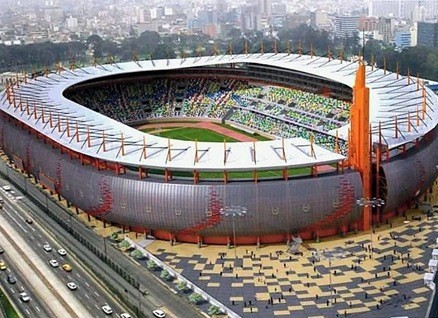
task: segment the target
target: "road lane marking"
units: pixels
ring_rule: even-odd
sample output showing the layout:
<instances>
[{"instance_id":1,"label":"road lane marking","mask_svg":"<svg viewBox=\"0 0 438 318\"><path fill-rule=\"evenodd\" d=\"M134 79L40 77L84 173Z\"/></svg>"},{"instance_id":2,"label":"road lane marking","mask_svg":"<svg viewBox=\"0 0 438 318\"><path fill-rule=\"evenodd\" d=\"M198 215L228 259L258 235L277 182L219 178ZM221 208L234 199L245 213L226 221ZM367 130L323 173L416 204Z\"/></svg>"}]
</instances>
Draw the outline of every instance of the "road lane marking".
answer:
<instances>
[{"instance_id":1,"label":"road lane marking","mask_svg":"<svg viewBox=\"0 0 438 318\"><path fill-rule=\"evenodd\" d=\"M93 293L98 297L100 297L100 295L96 292Z\"/></svg>"},{"instance_id":2,"label":"road lane marking","mask_svg":"<svg viewBox=\"0 0 438 318\"><path fill-rule=\"evenodd\" d=\"M4 210L7 215L8 215L10 219L16 223L22 230L25 233L27 233L27 231L13 216L6 210ZM21 217L20 215L19 217Z\"/></svg>"},{"instance_id":3,"label":"road lane marking","mask_svg":"<svg viewBox=\"0 0 438 318\"><path fill-rule=\"evenodd\" d=\"M40 310L38 306L35 306L35 308L39 313L40 311Z\"/></svg>"}]
</instances>

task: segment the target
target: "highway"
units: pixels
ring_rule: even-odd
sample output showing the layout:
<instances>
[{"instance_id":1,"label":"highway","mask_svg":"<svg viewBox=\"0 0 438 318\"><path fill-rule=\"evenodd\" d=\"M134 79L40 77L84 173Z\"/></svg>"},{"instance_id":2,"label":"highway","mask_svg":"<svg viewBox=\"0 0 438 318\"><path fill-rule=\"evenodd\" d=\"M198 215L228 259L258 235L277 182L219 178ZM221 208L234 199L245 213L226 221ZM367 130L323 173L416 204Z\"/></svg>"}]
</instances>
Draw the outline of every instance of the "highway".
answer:
<instances>
[{"instance_id":1,"label":"highway","mask_svg":"<svg viewBox=\"0 0 438 318\"><path fill-rule=\"evenodd\" d=\"M40 318L49 317L53 317L54 315L48 307L42 302L41 302L34 289L28 282L26 278L26 273L23 273L17 268L11 255L14 255L15 250L6 249L2 246L6 250L0 257L5 262L7 269L0 272L1 284L4 291L15 305L23 317L42 317ZM20 298L20 292L25 291L30 297L30 302L23 302ZM7 279L8 274L15 277L17 281L13 284L9 283ZM3 238L0 242L4 243Z\"/></svg>"},{"instance_id":2,"label":"highway","mask_svg":"<svg viewBox=\"0 0 438 318\"><path fill-rule=\"evenodd\" d=\"M45 274L48 270L56 276L56 280L51 282L54 288L63 290L75 297L88 311L87 317L105 317L101 307L107 303L114 311L114 316L119 317L121 312L127 312L97 281L96 279L87 272L67 247L61 245L56 238L49 235L21 206L21 200L26 200L20 195L15 196L15 190L9 191L5 191L1 188L0 193L4 199L4 204L3 208L0 212L10 225L14 226L28 245L39 257L43 262L41 270ZM76 283L77 290L70 290L66 284L70 282ZM64 271L61 266L68 263L72 268L71 272ZM60 266L54 267L49 265L49 260L56 260ZM42 317L35 309L33 313L29 313L29 317ZM62 248L68 253L63 256L57 252ZM44 250L43 245L50 245L51 251ZM33 293L31 293L31 298L36 300L39 298ZM39 303L38 309L45 308L44 304ZM23 304L23 306L29 306L34 301L31 301L27 304ZM20 281L25 281L25 277L20 277ZM47 318L54 315L47 313ZM5 260L8 253L5 249ZM33 290L29 286L25 290ZM29 224L29 220L33 221Z\"/></svg>"},{"instance_id":3,"label":"highway","mask_svg":"<svg viewBox=\"0 0 438 318\"><path fill-rule=\"evenodd\" d=\"M27 214L52 237L56 237L56 244L49 239L38 241L41 246L47 241L55 247L62 247L67 250L68 256L73 255L84 264L88 271L92 272L102 282L111 289L111 294L120 302L131 306L132 311L138 317L151 317L152 310L160 308L166 312L166 317L191 318L204 317L199 311L178 295L171 291L154 277L151 273L125 256L118 250L112 247L108 241L96 235L93 230L83 224L57 204L55 200L32 185L28 179L20 173L7 167L6 163L0 160L0 171L9 179L20 185L23 192L32 196L35 199L30 200L13 186L9 180L0 180L0 186L10 184L15 193L9 192L17 198L12 204L16 207L20 207L23 211L19 212L23 219L19 224L25 228L25 221L23 215ZM40 253L44 252L37 243L37 248ZM77 282L80 288L85 286L81 283ZM86 294L91 297L91 293Z\"/></svg>"}]
</instances>

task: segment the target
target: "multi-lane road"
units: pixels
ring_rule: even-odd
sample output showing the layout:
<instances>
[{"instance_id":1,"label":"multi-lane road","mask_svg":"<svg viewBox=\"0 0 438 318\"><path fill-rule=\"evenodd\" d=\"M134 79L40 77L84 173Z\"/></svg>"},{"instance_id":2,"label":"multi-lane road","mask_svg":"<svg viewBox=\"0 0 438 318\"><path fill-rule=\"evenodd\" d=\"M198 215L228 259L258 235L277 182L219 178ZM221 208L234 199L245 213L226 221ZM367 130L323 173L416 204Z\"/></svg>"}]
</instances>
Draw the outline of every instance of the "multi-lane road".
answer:
<instances>
[{"instance_id":1,"label":"multi-lane road","mask_svg":"<svg viewBox=\"0 0 438 318\"><path fill-rule=\"evenodd\" d=\"M23 236L26 243L44 264L42 266L55 275L57 282L53 288L60 291L68 292L79 305L92 312L92 315L84 315L79 317L87 317L102 316L101 306L106 302L115 310L113 316L119 316L122 311L127 312L122 307L129 302L132 307L131 316L151 317L153 310L159 308L164 310L168 318L188 318L203 317L200 311L190 305L185 300L156 279L152 274L126 257L102 238L97 236L92 230L70 215L49 196L43 194L22 174L8 167L4 161L0 160L0 172L20 186L29 198L13 186L11 182L0 178L0 197L7 197L4 210L0 210L0 216L7 218L9 223ZM66 273L59 268L51 268L48 262L53 256L62 266L63 262L69 262L73 269L71 273ZM70 280L74 281L79 286L76 291L69 291L65 284ZM63 257L57 254L56 250L61 247L67 250L67 256ZM44 251L43 247L46 243L50 244L54 250L50 254ZM6 191L1 188L5 185L10 185L12 190ZM33 219L33 224L26 223L26 218ZM101 260L103 251L108 263ZM107 287L112 291L107 293ZM79 272L80 277L74 275ZM95 283L99 280L102 284ZM100 254L100 259L96 254Z\"/></svg>"},{"instance_id":2,"label":"multi-lane road","mask_svg":"<svg viewBox=\"0 0 438 318\"><path fill-rule=\"evenodd\" d=\"M51 304L44 300L47 293L37 290L28 280L32 274L45 278L43 282L50 291L56 290L55 297L63 299L62 304L70 307L70 314L74 317L73 311L79 317L83 317L85 310L87 317L103 317L107 316L102 310L102 306L108 304L114 311L113 315L119 318L121 313L127 312L80 263L68 247L62 245L41 227L23 207L20 201L25 199L21 196L16 196L15 190L5 191L1 189L0 194L4 199L3 207L0 211L1 231L5 232L2 246L5 251L0 257L8 265L6 271L2 271L2 284L5 290L23 314L29 317L53 317ZM20 301L19 292L23 288L30 296L31 300L27 302ZM26 261L34 273L24 272L18 266ZM17 283L11 285L7 279L7 274L17 277ZM72 291L66 285L72 281L78 288ZM69 273L62 268L64 264L70 265L72 269ZM48 263L54 259L59 265L55 267ZM67 254L61 256L58 249L64 249ZM21 237L23 242L19 244L17 234ZM71 304L74 298L79 305ZM13 236L9 235L10 231L16 231ZM81 305L85 308L78 310ZM47 246L51 247L50 251Z\"/></svg>"},{"instance_id":3,"label":"multi-lane road","mask_svg":"<svg viewBox=\"0 0 438 318\"><path fill-rule=\"evenodd\" d=\"M17 308L24 317L40 317L42 318L55 316L50 310L37 296L33 286L29 284L26 278L26 273L22 273L15 264L13 258L9 255L11 251L9 250L0 256L0 258L6 263L7 269L0 272L1 284L4 290L8 295ZM23 302L20 298L20 293L24 291L29 295L31 299L29 302ZM8 280L8 275L16 279L16 283L10 283ZM0 241L4 244L4 239Z\"/></svg>"}]
</instances>

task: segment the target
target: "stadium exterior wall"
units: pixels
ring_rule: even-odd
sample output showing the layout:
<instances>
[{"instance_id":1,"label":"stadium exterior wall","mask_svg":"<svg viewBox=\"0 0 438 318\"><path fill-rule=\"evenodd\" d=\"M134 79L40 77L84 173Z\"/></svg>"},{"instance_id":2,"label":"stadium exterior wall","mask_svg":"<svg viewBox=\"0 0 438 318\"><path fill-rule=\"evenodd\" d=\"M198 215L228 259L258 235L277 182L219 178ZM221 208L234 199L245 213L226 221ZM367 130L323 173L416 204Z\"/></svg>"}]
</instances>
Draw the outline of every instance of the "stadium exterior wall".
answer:
<instances>
[{"instance_id":1,"label":"stadium exterior wall","mask_svg":"<svg viewBox=\"0 0 438 318\"><path fill-rule=\"evenodd\" d=\"M336 234L357 228L357 222L360 216L360 208L354 202L361 196L362 190L360 174L347 169L343 174L324 174L314 178L295 178L287 180L252 182L233 182L226 184L217 182L194 184L178 180L173 180L167 183L157 178L139 179L137 174L128 172L122 175L116 175L113 171L99 170L92 165L82 165L80 160L74 159L46 140L37 137L36 132L6 116L2 116L0 122L4 152L16 163L20 162L23 167L49 188L53 188L72 204L90 214L110 222L128 227L133 230L144 231L163 239L174 238L181 241L197 242L200 238L206 243L227 243L232 236L234 223L237 242L250 244L286 241L293 235L299 234L305 238L319 237ZM224 216L223 211L236 212L246 211L243 217Z\"/></svg>"},{"instance_id":2,"label":"stadium exterior wall","mask_svg":"<svg viewBox=\"0 0 438 318\"><path fill-rule=\"evenodd\" d=\"M401 207L410 205L412 200L417 198L432 186L438 174L438 140L437 136L438 132L438 127L436 127L424 136L420 142L404 153L402 153L386 162L381 165L385 176L385 181L387 185L386 202L384 210L390 212L398 209Z\"/></svg>"}]
</instances>

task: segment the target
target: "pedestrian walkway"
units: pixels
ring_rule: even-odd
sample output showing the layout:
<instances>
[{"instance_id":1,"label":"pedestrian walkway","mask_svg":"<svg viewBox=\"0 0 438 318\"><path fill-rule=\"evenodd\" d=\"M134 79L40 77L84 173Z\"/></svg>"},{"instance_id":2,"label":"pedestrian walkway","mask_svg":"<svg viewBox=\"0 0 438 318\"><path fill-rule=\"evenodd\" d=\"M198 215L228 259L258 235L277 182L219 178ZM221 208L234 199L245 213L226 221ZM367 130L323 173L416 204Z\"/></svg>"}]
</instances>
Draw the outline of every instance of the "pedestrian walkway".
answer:
<instances>
[{"instance_id":1,"label":"pedestrian walkway","mask_svg":"<svg viewBox=\"0 0 438 318\"><path fill-rule=\"evenodd\" d=\"M300 247L299 253L291 254L286 245L250 246L238 246L236 260L234 250L223 246L204 246L199 248L194 244L176 244L172 246L166 241L154 241L145 248L149 251L232 310L244 317L355 317L368 318L398 316L421 317L425 315L432 292L423 282L423 275L428 271L427 266L438 235L438 215L428 218L418 210L409 210L405 216L392 219L390 224L383 225L372 233L349 234L346 238L327 238L318 243L307 242ZM100 235L108 237L115 232L119 232L119 237L126 235L138 242L145 239L144 235L133 233L122 233L120 228L107 225L97 219L79 211L78 218L96 231ZM437 204L438 196L434 192L429 199L433 204ZM71 213L76 213L72 206Z\"/></svg>"},{"instance_id":2,"label":"pedestrian walkway","mask_svg":"<svg viewBox=\"0 0 438 318\"><path fill-rule=\"evenodd\" d=\"M306 248L301 247L298 254L290 254L286 245L272 245L259 248L252 246L241 246L237 248L237 260L234 256L234 250L230 250L223 246L208 246L200 248L193 244L177 244L171 247L169 242L157 241L147 246L147 250L152 253L227 306L244 317L337 317L388 317L396 315L415 317L424 316L432 293L423 283L423 276L427 269L427 265L437 235L432 232L438 232L438 216L428 219L418 211L410 211L403 217L393 220L392 228L388 225L383 226L374 233L363 233L341 239L333 239L317 243L308 243Z\"/></svg>"}]
</instances>

